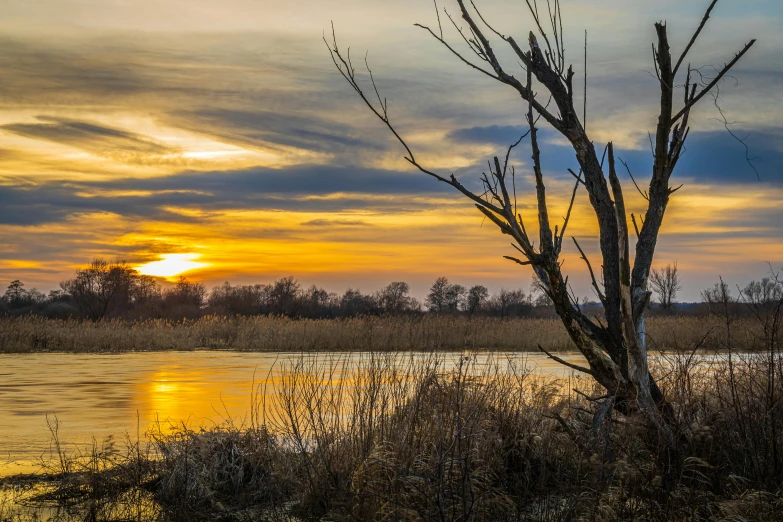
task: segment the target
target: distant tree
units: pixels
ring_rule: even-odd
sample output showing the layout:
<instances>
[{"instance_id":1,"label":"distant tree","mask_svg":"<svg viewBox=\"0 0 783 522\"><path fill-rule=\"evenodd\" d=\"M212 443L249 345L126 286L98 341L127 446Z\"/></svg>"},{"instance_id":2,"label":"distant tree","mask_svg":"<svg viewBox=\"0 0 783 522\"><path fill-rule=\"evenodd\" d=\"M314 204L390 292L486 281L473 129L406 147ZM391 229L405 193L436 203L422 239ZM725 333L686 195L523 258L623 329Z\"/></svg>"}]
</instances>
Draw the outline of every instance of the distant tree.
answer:
<instances>
[{"instance_id":1,"label":"distant tree","mask_svg":"<svg viewBox=\"0 0 783 522\"><path fill-rule=\"evenodd\" d=\"M162 297L162 291L157 281L154 277L146 275L135 274L134 283L131 288L131 299L134 305L139 306L159 301Z\"/></svg>"},{"instance_id":2,"label":"distant tree","mask_svg":"<svg viewBox=\"0 0 783 522\"><path fill-rule=\"evenodd\" d=\"M523 315L526 310L530 306L527 298L522 290L515 290L511 291L502 288L499 292L492 296L489 305L494 314L504 317L518 316Z\"/></svg>"},{"instance_id":3,"label":"distant tree","mask_svg":"<svg viewBox=\"0 0 783 522\"><path fill-rule=\"evenodd\" d=\"M484 285L475 285L470 288L467 293L466 310L470 315L472 315L481 309L486 303L489 297L489 291Z\"/></svg>"},{"instance_id":4,"label":"distant tree","mask_svg":"<svg viewBox=\"0 0 783 522\"><path fill-rule=\"evenodd\" d=\"M531 284L530 293L530 300L533 306L540 308L548 307L555 305L548 293L545 284L544 286L538 276L534 274Z\"/></svg>"},{"instance_id":5,"label":"distant tree","mask_svg":"<svg viewBox=\"0 0 783 522\"><path fill-rule=\"evenodd\" d=\"M10 308L18 308L27 305L27 292L24 288L24 284L19 280L14 280L9 285L4 295L4 300Z\"/></svg>"},{"instance_id":6,"label":"distant tree","mask_svg":"<svg viewBox=\"0 0 783 522\"><path fill-rule=\"evenodd\" d=\"M317 318L332 317L337 306L337 296L316 285L313 285L304 291L301 299L302 303L302 309L300 313L307 317Z\"/></svg>"},{"instance_id":7,"label":"distant tree","mask_svg":"<svg viewBox=\"0 0 783 522\"><path fill-rule=\"evenodd\" d=\"M703 290L701 294L703 301L709 304L713 304L731 302L734 300L731 290L728 284L724 282L721 277L719 282L715 283L713 287Z\"/></svg>"},{"instance_id":8,"label":"distant tree","mask_svg":"<svg viewBox=\"0 0 783 522\"><path fill-rule=\"evenodd\" d=\"M176 315L180 315L180 312L188 316L197 315L206 302L206 289L203 284L191 282L185 276L180 276L179 280L174 287L167 289L164 293L164 302L169 309L174 311Z\"/></svg>"},{"instance_id":9,"label":"distant tree","mask_svg":"<svg viewBox=\"0 0 783 522\"><path fill-rule=\"evenodd\" d=\"M371 314L375 308L375 303L373 297L362 294L358 289L353 289L349 288L339 299L340 314L349 317Z\"/></svg>"},{"instance_id":10,"label":"distant tree","mask_svg":"<svg viewBox=\"0 0 783 522\"><path fill-rule=\"evenodd\" d=\"M279 280L274 283L269 295L271 312L275 314L288 315L294 315L297 310L298 300L301 289L300 285L294 277L290 276Z\"/></svg>"},{"instance_id":11,"label":"distant tree","mask_svg":"<svg viewBox=\"0 0 783 522\"><path fill-rule=\"evenodd\" d=\"M389 313L393 314L411 310L415 308L416 301L409 296L410 286L404 282L392 282L379 292L376 297L379 308L385 313Z\"/></svg>"},{"instance_id":12,"label":"distant tree","mask_svg":"<svg viewBox=\"0 0 783 522\"><path fill-rule=\"evenodd\" d=\"M677 262L672 265L668 265L661 269L653 269L650 275L650 283L656 295L661 306L665 310L669 310L672 308L678 292L682 289L678 273Z\"/></svg>"},{"instance_id":13,"label":"distant tree","mask_svg":"<svg viewBox=\"0 0 783 522\"><path fill-rule=\"evenodd\" d=\"M111 313L117 313L128 308L132 300L132 292L139 274L123 260L110 263L100 258L96 258L86 268L77 270L75 277L60 284L63 291L70 295L74 303L82 314L92 320L99 320Z\"/></svg>"},{"instance_id":14,"label":"distant tree","mask_svg":"<svg viewBox=\"0 0 783 522\"><path fill-rule=\"evenodd\" d=\"M448 287L446 294L447 306L448 312L457 312L463 309L465 305L465 299L467 294L467 290L464 286L457 284L453 284Z\"/></svg>"},{"instance_id":15,"label":"distant tree","mask_svg":"<svg viewBox=\"0 0 783 522\"><path fill-rule=\"evenodd\" d=\"M439 277L432 286L425 300L425 303L430 311L440 313L447 311L448 309L450 283L446 277Z\"/></svg>"},{"instance_id":16,"label":"distant tree","mask_svg":"<svg viewBox=\"0 0 783 522\"><path fill-rule=\"evenodd\" d=\"M263 289L265 288L261 285L249 286L232 286L227 282L222 285L215 287L210 294L207 302L213 313L219 313L231 315L250 315L262 313L264 306Z\"/></svg>"},{"instance_id":17,"label":"distant tree","mask_svg":"<svg viewBox=\"0 0 783 522\"><path fill-rule=\"evenodd\" d=\"M61 302L70 301L70 297L67 292L61 289L56 289L50 291L46 299L50 302Z\"/></svg>"}]
</instances>

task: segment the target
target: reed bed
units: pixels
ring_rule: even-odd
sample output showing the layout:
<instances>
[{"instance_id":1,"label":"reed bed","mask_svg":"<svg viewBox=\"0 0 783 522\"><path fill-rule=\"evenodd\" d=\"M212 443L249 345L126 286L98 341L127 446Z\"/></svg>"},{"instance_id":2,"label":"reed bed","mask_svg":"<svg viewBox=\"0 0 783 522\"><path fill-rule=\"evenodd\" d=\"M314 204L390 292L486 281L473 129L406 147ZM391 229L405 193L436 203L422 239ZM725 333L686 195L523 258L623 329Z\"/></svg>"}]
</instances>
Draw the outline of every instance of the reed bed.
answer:
<instances>
[{"instance_id":1,"label":"reed bed","mask_svg":"<svg viewBox=\"0 0 783 522\"><path fill-rule=\"evenodd\" d=\"M549 351L566 351L575 349L558 319L523 318L507 319L479 317L425 315L421 316L396 316L314 320L279 317L205 317L197 320L175 321L162 320L128 321L117 320L97 322L49 319L31 316L0 319L0 353L61 352L87 353L211 349L266 352L371 351L456 351L471 350L536 351L539 344ZM725 331L718 317L649 317L647 325L651 349L669 350L682 346L726 347ZM740 317L733 325L731 347L741 350L751 350L760 336L758 323Z\"/></svg>"},{"instance_id":2,"label":"reed bed","mask_svg":"<svg viewBox=\"0 0 783 522\"><path fill-rule=\"evenodd\" d=\"M367 354L357 364L340 357L318 361L305 357L284 369L283 379L261 384L252 400L253 415L245 426L230 421L206 430L154 430L143 440L128 440L126 452L96 444L94 451L74 456L55 449L43 493L32 490L25 502L62 506L58 520L258 521L458 521L783 520L783 412L778 408L783 395L783 357L776 352L706 358L685 351L667 355L653 370L673 403L682 452L673 472L662 472L661 456L646 443L643 422L615 411L598 426L594 424L596 404L584 397L596 393L587 381L560 382L542 379L527 368L498 359L491 365L479 364L468 355L451 364L438 355L401 357L390 354ZM17 511L0 515L2 522L34 520ZM135 513L127 508L131 498L140 499Z\"/></svg>"}]
</instances>

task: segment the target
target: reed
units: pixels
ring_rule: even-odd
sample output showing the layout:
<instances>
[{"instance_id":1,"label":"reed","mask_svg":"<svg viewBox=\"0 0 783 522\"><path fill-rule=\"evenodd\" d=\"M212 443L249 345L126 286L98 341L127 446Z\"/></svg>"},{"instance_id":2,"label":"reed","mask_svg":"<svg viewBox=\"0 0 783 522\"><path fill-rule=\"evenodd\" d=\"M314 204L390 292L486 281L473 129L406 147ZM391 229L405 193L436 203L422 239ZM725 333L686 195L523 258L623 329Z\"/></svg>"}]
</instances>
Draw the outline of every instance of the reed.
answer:
<instances>
[{"instance_id":1,"label":"reed","mask_svg":"<svg viewBox=\"0 0 783 522\"><path fill-rule=\"evenodd\" d=\"M363 317L343 319L292 319L284 317L228 317L210 316L195 320L177 321L160 320L128 321L116 320L97 322L49 319L31 316L0 319L0 353L59 352L87 353L211 349L266 352L411 351L461 351L465 350L536 351L539 344L550 351L570 351L574 347L558 319L523 318L507 319L480 317L424 315L409 316ZM718 317L671 316L648 318L648 334L652 349L666 350L698 344L706 348L726 346L725 332ZM750 351L759 335L759 325L751 319L739 318L734 324L732 335L733 348Z\"/></svg>"},{"instance_id":2,"label":"reed","mask_svg":"<svg viewBox=\"0 0 783 522\"><path fill-rule=\"evenodd\" d=\"M101 447L76 456L56 452L44 496L28 495L27 502L52 501L69 506L70 520L193 520L357 521L372 520L450 521L671 520L781 520L783 468L783 414L777 406L783 396L783 358L777 351L752 355L703 354L682 350L661 358L653 370L674 406L677 430L685 452L675 474L664 478L659 456L645 443L639 420L615 411L600 427L593 424L595 404L584 397L597 393L587 381L560 382L544 380L524 366L513 366L499 354L492 365L478 364L476 357L464 356L455 363L437 355L366 354L354 364L344 357L304 358L284 368L282 379L261 383L251 401L253 413L247 425L237 425L230 419L208 430L154 429L142 442L129 440L126 452ZM126 509L130 497L142 502L136 514Z\"/></svg>"}]
</instances>

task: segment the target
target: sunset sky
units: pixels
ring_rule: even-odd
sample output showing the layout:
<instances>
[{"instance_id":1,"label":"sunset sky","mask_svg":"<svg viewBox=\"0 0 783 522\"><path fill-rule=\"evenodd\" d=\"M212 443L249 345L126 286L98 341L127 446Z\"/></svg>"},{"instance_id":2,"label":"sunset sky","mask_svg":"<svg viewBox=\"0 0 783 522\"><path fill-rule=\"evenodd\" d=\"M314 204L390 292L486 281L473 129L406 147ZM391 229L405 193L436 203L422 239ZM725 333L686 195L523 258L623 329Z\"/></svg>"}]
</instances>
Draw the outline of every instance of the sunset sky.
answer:
<instances>
[{"instance_id":1,"label":"sunset sky","mask_svg":"<svg viewBox=\"0 0 783 522\"><path fill-rule=\"evenodd\" d=\"M150 274L173 277L181 273L207 284L267 282L288 275L340 292L350 286L370 292L392 281L407 280L419 297L440 274L465 285L484 284L491 289L529 287L532 273L501 258L513 252L505 239L467 202L442 185L412 170L402 159L402 149L363 106L333 66L321 37L334 21L339 43L360 58L369 50L369 60L396 124L414 146L422 163L475 187L488 159L519 137L526 108L512 90L467 69L413 23L437 25L433 3L425 0L0 0L0 286L17 279L47 291L93 257L122 258ZM693 300L720 276L740 285L783 263L783 5L779 0L721 0L691 58L693 67L724 63L752 37L760 40L721 88L721 105L736 135L746 137L760 180L745 160L745 148L726 132L709 98L694 115L690 142L673 181L684 186L673 198L659 243L656 265L678 261L685 283L682 300ZM667 20L674 54L679 54L709 3L705 0L563 0L567 53L581 79L584 29L589 39L588 132L597 145L611 139L638 179L647 181L652 164L647 132L655 132L657 95L650 49L656 20ZM577 168L572 150L548 129L541 131L553 216L562 216L573 184L567 168ZM478 4L500 30L524 40L532 25L523 0L481 0ZM585 193L581 190L570 230L598 263L596 224ZM515 157L521 205L531 213L530 149L522 147ZM577 294L593 298L583 265L568 242L564 265ZM643 203L627 177L622 178L634 212ZM456 3L438 3L456 13Z\"/></svg>"}]
</instances>

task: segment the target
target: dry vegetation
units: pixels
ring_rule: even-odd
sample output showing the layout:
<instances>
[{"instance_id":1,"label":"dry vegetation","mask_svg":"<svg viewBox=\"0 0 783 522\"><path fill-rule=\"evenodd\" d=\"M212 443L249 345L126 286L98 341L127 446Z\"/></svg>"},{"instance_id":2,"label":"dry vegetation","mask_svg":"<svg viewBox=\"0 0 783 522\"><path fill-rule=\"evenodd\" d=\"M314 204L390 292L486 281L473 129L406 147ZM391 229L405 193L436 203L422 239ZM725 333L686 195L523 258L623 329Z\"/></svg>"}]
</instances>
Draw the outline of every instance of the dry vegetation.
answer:
<instances>
[{"instance_id":1,"label":"dry vegetation","mask_svg":"<svg viewBox=\"0 0 783 522\"><path fill-rule=\"evenodd\" d=\"M539 344L549 351L575 350L560 320L527 318L509 319L478 317L425 315L421 316L396 316L314 320L279 317L208 317L195 320L177 321L158 320L136 321L115 320L98 322L48 319L30 316L0 319L0 353L59 352L75 352L79 353L210 349L269 352L328 351L446 351L479 350L536 351ZM668 350L683 346L726 347L724 320L716 317L661 316L647 319L648 337L653 349ZM760 335L758 323L750 318L737 318L732 325L732 347L739 350L753 350Z\"/></svg>"},{"instance_id":2,"label":"dry vegetation","mask_svg":"<svg viewBox=\"0 0 783 522\"><path fill-rule=\"evenodd\" d=\"M777 353L738 357L709 368L690 352L671 355L655 372L675 406L679 434L689 451L675 473L661 476L659 458L644 442L638 418L612 411L597 427L592 419L598 404L575 392L565 393L561 383L542 380L526 369L500 360L493 367L479 366L468 356L456 367L448 367L435 356L426 360L369 354L357 368L342 362L316 366L304 360L288 368L267 404L258 393L249 425L237 426L229 422L204 432L181 429L166 434L157 429L139 442L133 437L123 452L110 440L85 455L68 455L55 443L47 481L31 490L17 484L15 494L33 504L45 503L62 521L177 520L347 520L495 521L516 520L782 520L783 499L780 486L783 475L783 415L777 407L783 394L783 358ZM2 522L34 520L35 509L24 512L6 506L0 513ZM594 390L580 388L588 397Z\"/></svg>"}]
</instances>

